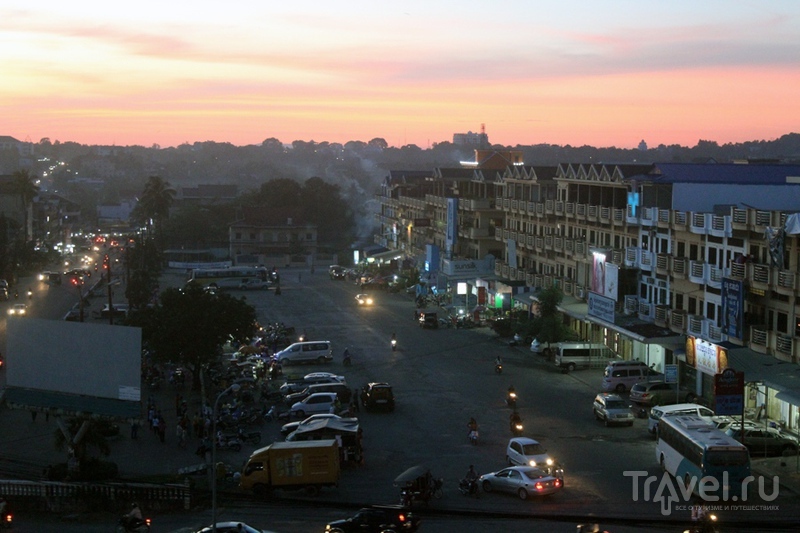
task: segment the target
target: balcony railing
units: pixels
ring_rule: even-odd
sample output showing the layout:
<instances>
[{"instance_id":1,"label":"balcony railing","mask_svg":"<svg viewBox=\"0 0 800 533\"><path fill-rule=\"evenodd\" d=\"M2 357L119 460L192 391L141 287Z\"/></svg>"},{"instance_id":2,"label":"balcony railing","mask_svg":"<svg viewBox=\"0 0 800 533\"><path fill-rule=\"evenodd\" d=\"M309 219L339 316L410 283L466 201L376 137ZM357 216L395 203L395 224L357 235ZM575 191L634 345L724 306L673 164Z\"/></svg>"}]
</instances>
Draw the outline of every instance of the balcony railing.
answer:
<instances>
[{"instance_id":1,"label":"balcony railing","mask_svg":"<svg viewBox=\"0 0 800 533\"><path fill-rule=\"evenodd\" d=\"M751 326L751 330L750 343L759 346L767 347L769 332L765 327L761 326Z\"/></svg>"},{"instance_id":2,"label":"balcony railing","mask_svg":"<svg viewBox=\"0 0 800 533\"><path fill-rule=\"evenodd\" d=\"M704 317L697 315L689 315L688 319L688 323L687 332L692 334L698 336L702 335L703 331L703 327Z\"/></svg>"},{"instance_id":3,"label":"balcony railing","mask_svg":"<svg viewBox=\"0 0 800 533\"><path fill-rule=\"evenodd\" d=\"M670 325L673 330L681 331L682 332L686 330L687 320L687 314L685 310L673 310L670 314Z\"/></svg>"},{"instance_id":4,"label":"balcony railing","mask_svg":"<svg viewBox=\"0 0 800 533\"><path fill-rule=\"evenodd\" d=\"M793 355L793 339L791 336L783 334L779 334L776 339L776 351L788 355Z\"/></svg>"},{"instance_id":5,"label":"balcony railing","mask_svg":"<svg viewBox=\"0 0 800 533\"><path fill-rule=\"evenodd\" d=\"M732 262L730 265L730 277L733 279L744 280L746 273L746 265L743 263L736 263Z\"/></svg>"}]
</instances>

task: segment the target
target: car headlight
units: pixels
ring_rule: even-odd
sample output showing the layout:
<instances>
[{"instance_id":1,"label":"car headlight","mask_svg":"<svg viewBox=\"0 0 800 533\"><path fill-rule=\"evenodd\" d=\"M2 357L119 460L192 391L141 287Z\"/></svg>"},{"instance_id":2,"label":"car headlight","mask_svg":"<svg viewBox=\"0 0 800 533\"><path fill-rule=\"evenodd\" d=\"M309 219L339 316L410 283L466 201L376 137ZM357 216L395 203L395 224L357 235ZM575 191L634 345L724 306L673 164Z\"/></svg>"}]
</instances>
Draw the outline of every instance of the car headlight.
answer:
<instances>
[{"instance_id":1,"label":"car headlight","mask_svg":"<svg viewBox=\"0 0 800 533\"><path fill-rule=\"evenodd\" d=\"M530 460L529 462L529 466L534 467L536 466L536 461L534 460Z\"/></svg>"},{"instance_id":2,"label":"car headlight","mask_svg":"<svg viewBox=\"0 0 800 533\"><path fill-rule=\"evenodd\" d=\"M546 463L548 466L552 466L554 463L553 459L552 458L548 458L546 461Z\"/></svg>"},{"instance_id":3,"label":"car headlight","mask_svg":"<svg viewBox=\"0 0 800 533\"><path fill-rule=\"evenodd\" d=\"M367 301L368 302L366 303L371 305L373 302L373 300L372 299L368 299Z\"/></svg>"}]
</instances>

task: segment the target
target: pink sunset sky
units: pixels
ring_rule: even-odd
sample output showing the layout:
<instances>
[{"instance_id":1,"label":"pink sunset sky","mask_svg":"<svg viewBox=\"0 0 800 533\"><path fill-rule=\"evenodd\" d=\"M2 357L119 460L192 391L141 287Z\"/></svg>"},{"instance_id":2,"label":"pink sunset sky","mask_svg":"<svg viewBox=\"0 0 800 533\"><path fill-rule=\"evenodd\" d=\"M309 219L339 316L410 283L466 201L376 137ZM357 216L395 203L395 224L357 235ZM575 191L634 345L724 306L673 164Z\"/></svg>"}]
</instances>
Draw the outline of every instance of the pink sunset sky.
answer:
<instances>
[{"instance_id":1,"label":"pink sunset sky","mask_svg":"<svg viewBox=\"0 0 800 533\"><path fill-rule=\"evenodd\" d=\"M479 131L483 123L492 143L514 146L540 143L632 147L640 143L694 146L700 139L722 143L772 139L800 129L800 1L691 1L515 1L295 2L154 2L147 0L123 4L80 0L72 2L6 0L0 6L0 134L37 142L42 138L86 144L168 146L204 141L257 144L266 139L342 142L383 138L392 146L415 144L425 149L435 142L452 141L453 132Z\"/></svg>"}]
</instances>

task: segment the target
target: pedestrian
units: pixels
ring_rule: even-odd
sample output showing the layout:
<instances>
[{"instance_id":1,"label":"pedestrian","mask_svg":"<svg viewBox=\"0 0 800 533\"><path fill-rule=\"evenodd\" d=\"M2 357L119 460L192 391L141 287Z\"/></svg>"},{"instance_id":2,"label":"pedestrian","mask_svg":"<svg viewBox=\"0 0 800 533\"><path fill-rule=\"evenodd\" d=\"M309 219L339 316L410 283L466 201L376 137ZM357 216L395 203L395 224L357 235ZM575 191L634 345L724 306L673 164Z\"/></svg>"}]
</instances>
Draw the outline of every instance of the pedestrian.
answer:
<instances>
[{"instance_id":1,"label":"pedestrian","mask_svg":"<svg viewBox=\"0 0 800 533\"><path fill-rule=\"evenodd\" d=\"M139 422L136 418L131 423L131 439L133 440L137 440L138 436L138 432Z\"/></svg>"},{"instance_id":2,"label":"pedestrian","mask_svg":"<svg viewBox=\"0 0 800 533\"><path fill-rule=\"evenodd\" d=\"M178 442L178 446L182 448L186 448L186 431L182 424L182 421L177 424L176 429L176 435Z\"/></svg>"},{"instance_id":3,"label":"pedestrian","mask_svg":"<svg viewBox=\"0 0 800 533\"><path fill-rule=\"evenodd\" d=\"M181 404L183 399L183 398L181 394L180 393L176 393L175 402L176 407L176 411L179 415L180 413Z\"/></svg>"},{"instance_id":4,"label":"pedestrian","mask_svg":"<svg viewBox=\"0 0 800 533\"><path fill-rule=\"evenodd\" d=\"M150 430L153 431L154 429L155 407L155 404L153 403L149 405L148 414L148 421Z\"/></svg>"},{"instance_id":5,"label":"pedestrian","mask_svg":"<svg viewBox=\"0 0 800 533\"><path fill-rule=\"evenodd\" d=\"M159 426L160 422L159 417L158 415L155 415L152 420L152 425L151 425L153 433L157 435L158 437L159 431Z\"/></svg>"}]
</instances>

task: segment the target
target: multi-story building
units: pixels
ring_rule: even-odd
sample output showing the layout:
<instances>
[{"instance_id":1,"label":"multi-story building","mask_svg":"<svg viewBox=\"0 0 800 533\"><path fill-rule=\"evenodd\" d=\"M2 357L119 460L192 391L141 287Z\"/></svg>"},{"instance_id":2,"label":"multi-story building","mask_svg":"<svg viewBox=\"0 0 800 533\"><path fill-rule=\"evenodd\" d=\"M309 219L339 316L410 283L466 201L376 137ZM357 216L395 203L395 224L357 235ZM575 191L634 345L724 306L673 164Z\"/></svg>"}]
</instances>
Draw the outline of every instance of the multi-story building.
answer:
<instances>
[{"instance_id":1,"label":"multi-story building","mask_svg":"<svg viewBox=\"0 0 800 533\"><path fill-rule=\"evenodd\" d=\"M474 165L470 168L438 169L428 173L405 174L402 181L392 172L382 190L381 243L419 258L427 244L444 249L444 259L478 259L489 253L496 258L493 276L478 275L473 285L487 287L490 299L515 282L535 289L557 285L565 295L562 309L574 330L587 340L603 342L623 357L641 359L662 372L676 366L682 384L710 402L714 400L714 377L728 366L745 372L748 389L744 399L750 408L763 406L769 416L796 429L800 423L800 384L795 384L800 356L800 243L794 229L800 205L800 166L772 164L565 164L554 167L508 164L501 170ZM447 252L448 201L458 197L458 242Z\"/></svg>"},{"instance_id":2,"label":"multi-story building","mask_svg":"<svg viewBox=\"0 0 800 533\"><path fill-rule=\"evenodd\" d=\"M230 257L235 265L260 264L268 266L287 266L291 264L305 264L312 261L317 251L317 226L300 220L294 210L280 209L265 209L257 207L243 207L241 217L229 226Z\"/></svg>"}]
</instances>

